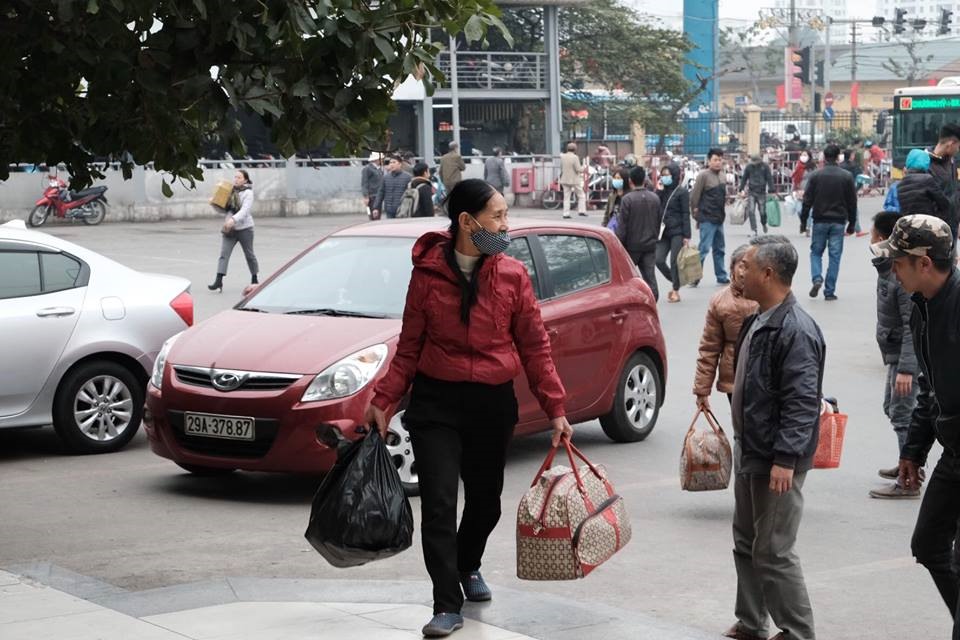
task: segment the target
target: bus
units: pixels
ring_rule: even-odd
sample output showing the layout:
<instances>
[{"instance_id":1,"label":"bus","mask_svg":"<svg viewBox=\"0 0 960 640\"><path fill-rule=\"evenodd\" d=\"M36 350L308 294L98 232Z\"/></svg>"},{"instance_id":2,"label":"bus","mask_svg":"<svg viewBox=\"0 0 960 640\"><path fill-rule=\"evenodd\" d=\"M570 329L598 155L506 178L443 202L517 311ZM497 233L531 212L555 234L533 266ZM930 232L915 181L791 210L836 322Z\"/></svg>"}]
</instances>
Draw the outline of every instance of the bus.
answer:
<instances>
[{"instance_id":1,"label":"bus","mask_svg":"<svg viewBox=\"0 0 960 640\"><path fill-rule=\"evenodd\" d=\"M960 122L960 77L949 77L941 80L937 86L908 87L895 89L894 97L892 147L893 179L901 177L906 157L910 150L916 148L927 148L932 150L938 142L940 127L949 122Z\"/></svg>"}]
</instances>

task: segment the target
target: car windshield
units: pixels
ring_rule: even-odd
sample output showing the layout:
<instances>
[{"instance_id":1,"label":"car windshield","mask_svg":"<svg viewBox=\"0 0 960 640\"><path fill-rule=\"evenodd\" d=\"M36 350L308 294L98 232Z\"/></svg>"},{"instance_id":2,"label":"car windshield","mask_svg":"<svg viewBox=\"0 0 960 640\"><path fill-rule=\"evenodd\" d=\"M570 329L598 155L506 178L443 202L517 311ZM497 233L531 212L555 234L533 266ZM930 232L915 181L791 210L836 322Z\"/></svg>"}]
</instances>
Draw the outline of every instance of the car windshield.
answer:
<instances>
[{"instance_id":1,"label":"car windshield","mask_svg":"<svg viewBox=\"0 0 960 640\"><path fill-rule=\"evenodd\" d=\"M274 279L257 290L254 295L236 308L272 313L360 317L401 317L412 268L411 255L414 238L379 237L332 237L323 241L288 267Z\"/></svg>"}]
</instances>

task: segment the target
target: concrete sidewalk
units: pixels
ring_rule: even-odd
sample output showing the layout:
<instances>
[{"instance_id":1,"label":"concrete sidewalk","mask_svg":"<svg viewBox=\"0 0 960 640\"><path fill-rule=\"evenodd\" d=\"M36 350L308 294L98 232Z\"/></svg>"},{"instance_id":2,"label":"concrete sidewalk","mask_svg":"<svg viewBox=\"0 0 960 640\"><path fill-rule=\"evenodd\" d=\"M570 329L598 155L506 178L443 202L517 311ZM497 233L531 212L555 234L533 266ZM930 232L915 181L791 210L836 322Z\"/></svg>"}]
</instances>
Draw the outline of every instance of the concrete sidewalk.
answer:
<instances>
[{"instance_id":1,"label":"concrete sidewalk","mask_svg":"<svg viewBox=\"0 0 960 640\"><path fill-rule=\"evenodd\" d=\"M416 594L429 594L429 585L418 581L400 582L235 578L131 592L46 563L33 563L0 571L0 638L7 640L311 640L320 638L334 640L410 640L422 637L419 630L432 617L429 603L415 601ZM575 638L705 640L719 636L663 623L648 617L609 607L585 606L558 598L497 587L494 603L468 604L464 607L465 627L453 636L459 640L571 640Z\"/></svg>"}]
</instances>

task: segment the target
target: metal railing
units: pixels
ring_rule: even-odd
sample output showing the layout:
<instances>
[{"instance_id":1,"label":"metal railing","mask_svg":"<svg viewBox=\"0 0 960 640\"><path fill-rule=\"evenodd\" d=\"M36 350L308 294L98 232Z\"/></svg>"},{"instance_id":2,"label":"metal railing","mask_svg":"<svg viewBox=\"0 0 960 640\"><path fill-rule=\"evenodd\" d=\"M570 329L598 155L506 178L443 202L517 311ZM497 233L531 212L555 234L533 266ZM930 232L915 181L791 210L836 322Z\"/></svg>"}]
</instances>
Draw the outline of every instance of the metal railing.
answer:
<instances>
[{"instance_id":1,"label":"metal railing","mask_svg":"<svg viewBox=\"0 0 960 640\"><path fill-rule=\"evenodd\" d=\"M516 53L488 52L465 52L457 52L457 87L464 89L525 89L544 90L547 86L547 63L546 54L534 52ZM451 85L450 52L440 53L437 63L438 68L445 74L446 80L437 86L448 89Z\"/></svg>"}]
</instances>

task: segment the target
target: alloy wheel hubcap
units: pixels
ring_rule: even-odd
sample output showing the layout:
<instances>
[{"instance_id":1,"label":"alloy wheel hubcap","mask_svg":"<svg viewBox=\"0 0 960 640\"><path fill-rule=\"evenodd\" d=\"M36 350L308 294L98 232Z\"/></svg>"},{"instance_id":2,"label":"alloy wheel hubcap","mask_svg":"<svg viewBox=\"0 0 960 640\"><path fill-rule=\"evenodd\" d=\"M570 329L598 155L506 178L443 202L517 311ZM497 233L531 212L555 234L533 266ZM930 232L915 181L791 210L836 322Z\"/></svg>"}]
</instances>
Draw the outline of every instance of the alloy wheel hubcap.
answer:
<instances>
[{"instance_id":1,"label":"alloy wheel hubcap","mask_svg":"<svg viewBox=\"0 0 960 640\"><path fill-rule=\"evenodd\" d=\"M644 365L637 365L629 373L626 380L624 392L624 406L628 420L635 429L644 429L649 425L653 418L655 412L657 400L656 383L653 372Z\"/></svg>"},{"instance_id":2,"label":"alloy wheel hubcap","mask_svg":"<svg viewBox=\"0 0 960 640\"><path fill-rule=\"evenodd\" d=\"M401 411L394 415L388 426L386 445L388 452L393 460L402 482L408 484L416 484L418 481L413 450L410 435L403 422L402 417L405 412Z\"/></svg>"},{"instance_id":3,"label":"alloy wheel hubcap","mask_svg":"<svg viewBox=\"0 0 960 640\"><path fill-rule=\"evenodd\" d=\"M100 442L108 442L122 435L129 427L133 413L133 398L129 388L120 380L108 374L89 379L80 389L75 396L73 409L75 422L81 433L92 440Z\"/></svg>"}]
</instances>

